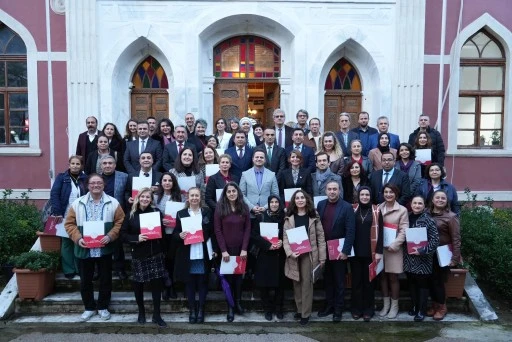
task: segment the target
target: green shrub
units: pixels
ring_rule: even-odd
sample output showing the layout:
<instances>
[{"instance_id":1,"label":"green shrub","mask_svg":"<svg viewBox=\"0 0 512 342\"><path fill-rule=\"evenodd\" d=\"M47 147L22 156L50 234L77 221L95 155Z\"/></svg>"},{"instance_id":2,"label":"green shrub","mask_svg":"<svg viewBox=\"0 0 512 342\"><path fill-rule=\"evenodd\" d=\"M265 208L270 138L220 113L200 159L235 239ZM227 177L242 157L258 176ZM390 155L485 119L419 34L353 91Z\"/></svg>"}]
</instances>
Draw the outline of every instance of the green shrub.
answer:
<instances>
[{"instance_id":1,"label":"green shrub","mask_svg":"<svg viewBox=\"0 0 512 342\"><path fill-rule=\"evenodd\" d=\"M59 253L52 253L36 251L28 251L16 256L11 257L9 261L15 268L24 269L28 269L34 271L43 269L52 270L56 270L59 265L60 257Z\"/></svg>"},{"instance_id":2,"label":"green shrub","mask_svg":"<svg viewBox=\"0 0 512 342\"><path fill-rule=\"evenodd\" d=\"M465 262L468 263L471 270L477 277L489 283L494 286L495 290L508 299L512 299L512 209L493 209L492 202L488 200L486 206L478 206L476 202L476 197L471 195L467 189L468 201L462 206L461 217L462 254Z\"/></svg>"},{"instance_id":3,"label":"green shrub","mask_svg":"<svg viewBox=\"0 0 512 342\"><path fill-rule=\"evenodd\" d=\"M35 232L41 228L42 224L39 210L34 204L29 202L28 195L29 191L23 194L21 199L10 199L11 190L3 190L3 199L0 199L0 265L7 263L10 257L28 251L33 245L37 237Z\"/></svg>"}]
</instances>

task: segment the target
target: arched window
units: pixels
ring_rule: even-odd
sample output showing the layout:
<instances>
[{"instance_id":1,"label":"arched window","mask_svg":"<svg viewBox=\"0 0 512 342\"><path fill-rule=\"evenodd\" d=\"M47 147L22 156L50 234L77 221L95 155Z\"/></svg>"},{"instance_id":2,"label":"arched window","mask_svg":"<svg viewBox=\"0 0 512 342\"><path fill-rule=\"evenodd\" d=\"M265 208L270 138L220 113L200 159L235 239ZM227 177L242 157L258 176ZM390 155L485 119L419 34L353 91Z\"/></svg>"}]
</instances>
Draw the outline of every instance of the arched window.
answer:
<instances>
[{"instance_id":1,"label":"arched window","mask_svg":"<svg viewBox=\"0 0 512 342\"><path fill-rule=\"evenodd\" d=\"M482 29L466 41L461 50L460 59L459 103L458 114L457 145L461 148L473 148L477 147L492 148L503 148L503 139L505 72L505 56L502 45L486 30Z\"/></svg>"},{"instance_id":2,"label":"arched window","mask_svg":"<svg viewBox=\"0 0 512 342\"><path fill-rule=\"evenodd\" d=\"M325 86L325 90L338 90L357 91L361 91L361 85L359 76L355 68L344 58L339 59L331 69L326 79Z\"/></svg>"},{"instance_id":3,"label":"arched window","mask_svg":"<svg viewBox=\"0 0 512 342\"><path fill-rule=\"evenodd\" d=\"M137 68L134 74L132 81L133 86L137 89L141 88L160 89L158 88L167 89L168 87L168 80L165 72L163 68L157 60L151 56L148 56Z\"/></svg>"},{"instance_id":4,"label":"arched window","mask_svg":"<svg viewBox=\"0 0 512 342\"><path fill-rule=\"evenodd\" d=\"M27 51L22 38L0 21L0 145L15 145L17 146L29 144L29 123L28 102L27 79Z\"/></svg>"},{"instance_id":5,"label":"arched window","mask_svg":"<svg viewBox=\"0 0 512 342\"><path fill-rule=\"evenodd\" d=\"M255 36L238 36L226 40L214 47L214 76L218 78L275 78L280 76L280 48L273 43L263 38Z\"/></svg>"}]
</instances>

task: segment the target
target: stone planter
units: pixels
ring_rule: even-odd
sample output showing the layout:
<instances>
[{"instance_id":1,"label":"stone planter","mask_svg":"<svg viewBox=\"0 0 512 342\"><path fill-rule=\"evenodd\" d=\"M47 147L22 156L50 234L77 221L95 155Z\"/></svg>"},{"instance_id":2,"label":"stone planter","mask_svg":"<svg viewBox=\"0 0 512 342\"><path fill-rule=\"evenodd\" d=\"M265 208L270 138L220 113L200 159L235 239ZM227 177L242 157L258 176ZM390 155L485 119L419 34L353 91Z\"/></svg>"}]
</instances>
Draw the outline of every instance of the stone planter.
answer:
<instances>
[{"instance_id":1,"label":"stone planter","mask_svg":"<svg viewBox=\"0 0 512 342\"><path fill-rule=\"evenodd\" d=\"M61 237L53 235L46 234L42 232L38 232L36 233L40 239L41 251L48 252L60 252L61 246Z\"/></svg>"},{"instance_id":2,"label":"stone planter","mask_svg":"<svg viewBox=\"0 0 512 342\"><path fill-rule=\"evenodd\" d=\"M19 297L21 299L32 299L38 301L42 299L53 291L55 282L55 271L48 271L44 269L37 271L33 271L26 269L15 269L12 271L16 274Z\"/></svg>"},{"instance_id":3,"label":"stone planter","mask_svg":"<svg viewBox=\"0 0 512 342\"><path fill-rule=\"evenodd\" d=\"M445 282L445 287L446 297L460 298L463 296L464 288L465 281L468 270L466 269L450 269L450 274L448 275L448 279L446 283Z\"/></svg>"}]
</instances>

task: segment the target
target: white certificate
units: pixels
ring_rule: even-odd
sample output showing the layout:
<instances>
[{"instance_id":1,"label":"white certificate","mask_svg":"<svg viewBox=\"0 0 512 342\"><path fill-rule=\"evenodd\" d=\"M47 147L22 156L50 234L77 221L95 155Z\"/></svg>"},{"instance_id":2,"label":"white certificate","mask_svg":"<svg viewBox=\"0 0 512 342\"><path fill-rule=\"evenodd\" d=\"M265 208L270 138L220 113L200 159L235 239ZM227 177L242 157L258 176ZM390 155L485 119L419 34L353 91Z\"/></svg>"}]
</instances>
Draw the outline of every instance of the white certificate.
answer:
<instances>
[{"instance_id":1,"label":"white certificate","mask_svg":"<svg viewBox=\"0 0 512 342\"><path fill-rule=\"evenodd\" d=\"M223 189L216 189L216 197L217 201L220 201L222 195Z\"/></svg>"},{"instance_id":2,"label":"white certificate","mask_svg":"<svg viewBox=\"0 0 512 342\"><path fill-rule=\"evenodd\" d=\"M143 188L151 188L152 181L152 177L133 177L132 180L132 198L135 198L140 190Z\"/></svg>"},{"instance_id":3,"label":"white certificate","mask_svg":"<svg viewBox=\"0 0 512 342\"><path fill-rule=\"evenodd\" d=\"M194 176L188 176L186 177L177 177L179 187L180 187L182 193L186 194L187 192L188 194L189 189L193 187L196 187L196 177Z\"/></svg>"},{"instance_id":4,"label":"white certificate","mask_svg":"<svg viewBox=\"0 0 512 342\"><path fill-rule=\"evenodd\" d=\"M427 165L431 163L431 159L432 153L431 149L416 149L415 152L416 156L415 160L421 163L422 164Z\"/></svg>"},{"instance_id":5,"label":"white certificate","mask_svg":"<svg viewBox=\"0 0 512 342\"><path fill-rule=\"evenodd\" d=\"M314 205L317 210L318 204L319 202L323 200L326 200L327 198L327 196L314 196Z\"/></svg>"},{"instance_id":6,"label":"white certificate","mask_svg":"<svg viewBox=\"0 0 512 342\"><path fill-rule=\"evenodd\" d=\"M206 164L205 167L205 176L208 177L213 175L219 172L219 164Z\"/></svg>"}]
</instances>

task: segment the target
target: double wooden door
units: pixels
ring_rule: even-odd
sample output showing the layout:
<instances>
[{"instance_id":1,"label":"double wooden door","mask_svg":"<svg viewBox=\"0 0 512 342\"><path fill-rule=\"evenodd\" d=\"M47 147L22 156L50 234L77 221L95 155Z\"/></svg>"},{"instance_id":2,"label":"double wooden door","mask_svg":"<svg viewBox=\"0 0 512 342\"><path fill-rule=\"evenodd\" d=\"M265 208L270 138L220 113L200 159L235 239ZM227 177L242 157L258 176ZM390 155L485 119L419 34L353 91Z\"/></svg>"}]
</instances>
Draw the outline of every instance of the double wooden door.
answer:
<instances>
[{"instance_id":1,"label":"double wooden door","mask_svg":"<svg viewBox=\"0 0 512 342\"><path fill-rule=\"evenodd\" d=\"M361 106L362 96L360 92L333 92L326 92L324 99L324 127L323 131L331 131L335 132L339 130L339 117L340 113L345 112L349 113L351 117L351 128L358 127L358 114L361 110Z\"/></svg>"},{"instance_id":2,"label":"double wooden door","mask_svg":"<svg viewBox=\"0 0 512 342\"><path fill-rule=\"evenodd\" d=\"M131 118L135 120L144 120L151 116L155 117L158 121L164 118L169 118L169 95L166 90L146 89L133 89L131 95Z\"/></svg>"}]
</instances>

